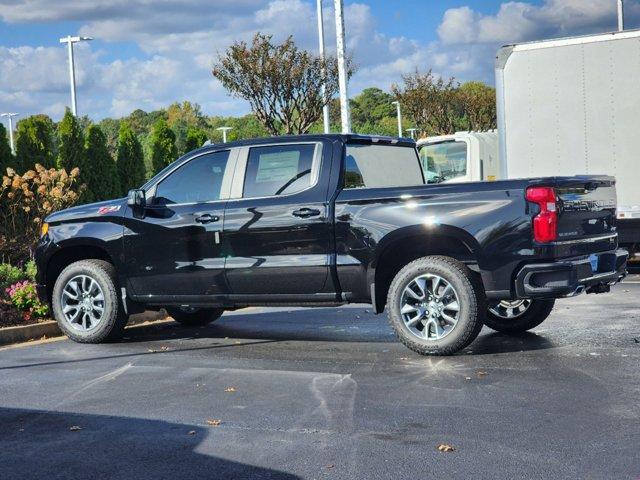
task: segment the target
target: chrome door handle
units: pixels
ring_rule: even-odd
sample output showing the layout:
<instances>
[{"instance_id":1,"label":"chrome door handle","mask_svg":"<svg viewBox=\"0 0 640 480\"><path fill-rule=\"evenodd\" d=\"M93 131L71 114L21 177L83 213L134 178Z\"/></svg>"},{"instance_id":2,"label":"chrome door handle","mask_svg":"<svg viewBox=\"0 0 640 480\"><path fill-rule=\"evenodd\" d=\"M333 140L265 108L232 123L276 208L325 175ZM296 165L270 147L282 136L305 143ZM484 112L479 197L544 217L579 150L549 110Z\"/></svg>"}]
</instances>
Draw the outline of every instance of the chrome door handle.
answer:
<instances>
[{"instance_id":1,"label":"chrome door handle","mask_svg":"<svg viewBox=\"0 0 640 480\"><path fill-rule=\"evenodd\" d=\"M196 217L195 221L203 224L215 222L219 221L219 217L209 214L203 214L203 215Z\"/></svg>"},{"instance_id":2,"label":"chrome door handle","mask_svg":"<svg viewBox=\"0 0 640 480\"><path fill-rule=\"evenodd\" d=\"M320 210L312 208L308 208L304 207L306 208L301 208L292 212L292 215L302 218L306 218L320 215Z\"/></svg>"}]
</instances>

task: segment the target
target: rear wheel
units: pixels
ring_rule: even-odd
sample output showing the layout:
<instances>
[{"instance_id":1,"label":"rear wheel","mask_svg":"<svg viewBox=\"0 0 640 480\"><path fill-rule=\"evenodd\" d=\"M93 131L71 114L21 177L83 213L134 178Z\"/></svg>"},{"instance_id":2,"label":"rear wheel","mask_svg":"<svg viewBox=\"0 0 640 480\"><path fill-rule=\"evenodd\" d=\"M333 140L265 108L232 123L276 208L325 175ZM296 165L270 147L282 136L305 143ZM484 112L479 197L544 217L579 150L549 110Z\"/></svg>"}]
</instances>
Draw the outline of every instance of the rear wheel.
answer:
<instances>
[{"instance_id":1,"label":"rear wheel","mask_svg":"<svg viewBox=\"0 0 640 480\"><path fill-rule=\"evenodd\" d=\"M56 280L52 295L52 308L54 316L63 332L74 341L84 343L99 343L120 336L128 320L117 293L115 269L110 263L102 260L90 259L75 262L67 266L60 274Z\"/></svg>"},{"instance_id":2,"label":"rear wheel","mask_svg":"<svg viewBox=\"0 0 640 480\"><path fill-rule=\"evenodd\" d=\"M181 307L166 307L167 312L174 320L183 325L188 326L202 326L217 320L223 314L224 310L220 308L201 308L186 306Z\"/></svg>"},{"instance_id":3,"label":"rear wheel","mask_svg":"<svg viewBox=\"0 0 640 480\"><path fill-rule=\"evenodd\" d=\"M493 302L489 305L485 322L487 326L497 331L508 333L524 332L541 324L550 314L554 306L555 299L543 300L539 300L519 299L521 300Z\"/></svg>"},{"instance_id":4,"label":"rear wheel","mask_svg":"<svg viewBox=\"0 0 640 480\"><path fill-rule=\"evenodd\" d=\"M401 342L409 348L423 355L450 355L467 346L477 337L483 325L483 316L486 308L483 289L470 270L463 264L452 258L437 256L428 256L411 262L398 272L390 287L388 298L389 320Z\"/></svg>"}]
</instances>

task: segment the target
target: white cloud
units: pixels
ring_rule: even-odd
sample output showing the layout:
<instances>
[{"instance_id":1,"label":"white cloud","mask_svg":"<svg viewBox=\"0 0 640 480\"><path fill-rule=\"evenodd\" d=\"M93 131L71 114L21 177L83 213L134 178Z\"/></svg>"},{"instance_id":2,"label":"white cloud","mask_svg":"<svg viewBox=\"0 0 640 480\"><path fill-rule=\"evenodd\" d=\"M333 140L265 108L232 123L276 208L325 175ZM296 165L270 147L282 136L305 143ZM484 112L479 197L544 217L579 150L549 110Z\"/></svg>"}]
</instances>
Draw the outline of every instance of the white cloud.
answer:
<instances>
[{"instance_id":1,"label":"white cloud","mask_svg":"<svg viewBox=\"0 0 640 480\"><path fill-rule=\"evenodd\" d=\"M110 42L134 42L144 53L133 58L110 60L92 44L76 44L79 111L96 117L125 115L135 108L156 109L175 101L190 100L200 103L208 114L242 114L249 109L245 102L229 97L210 72L215 55L236 40L250 40L256 31L273 34L278 41L291 34L302 48L317 50L315 1L309 0L99 0L88 2L58 0L53 9L50 0L0 0L0 20L10 23L78 22L81 26L79 32ZM493 53L503 43L614 29L615 23L615 2L607 0L547 0L539 5L522 2L504 2L494 15L481 14L467 6L446 10L438 29L439 40L427 43L402 36L391 36L381 33L370 6L361 1L346 4L347 45L359 69L351 82L351 94L373 84L386 89L404 73L431 68L438 74L492 82ZM24 47L0 49L0 107L34 113L43 111L59 117L68 101L68 76L66 52L62 47ZM325 29L328 52L335 48L335 27L331 2L325 2ZM639 3L627 2L627 17L635 21L640 19Z\"/></svg>"}]
</instances>

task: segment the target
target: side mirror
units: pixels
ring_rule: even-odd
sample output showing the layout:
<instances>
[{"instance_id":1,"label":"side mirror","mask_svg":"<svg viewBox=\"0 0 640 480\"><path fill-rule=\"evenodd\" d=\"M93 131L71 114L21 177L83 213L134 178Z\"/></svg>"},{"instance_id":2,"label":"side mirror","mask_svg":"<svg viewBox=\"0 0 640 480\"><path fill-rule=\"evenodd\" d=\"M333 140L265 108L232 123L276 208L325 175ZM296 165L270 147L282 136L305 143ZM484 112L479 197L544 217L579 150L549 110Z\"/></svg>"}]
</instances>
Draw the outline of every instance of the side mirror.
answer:
<instances>
[{"instance_id":1,"label":"side mirror","mask_svg":"<svg viewBox=\"0 0 640 480\"><path fill-rule=\"evenodd\" d=\"M128 192L128 197L127 204L133 209L144 209L146 205L145 191L141 189L133 189Z\"/></svg>"}]
</instances>

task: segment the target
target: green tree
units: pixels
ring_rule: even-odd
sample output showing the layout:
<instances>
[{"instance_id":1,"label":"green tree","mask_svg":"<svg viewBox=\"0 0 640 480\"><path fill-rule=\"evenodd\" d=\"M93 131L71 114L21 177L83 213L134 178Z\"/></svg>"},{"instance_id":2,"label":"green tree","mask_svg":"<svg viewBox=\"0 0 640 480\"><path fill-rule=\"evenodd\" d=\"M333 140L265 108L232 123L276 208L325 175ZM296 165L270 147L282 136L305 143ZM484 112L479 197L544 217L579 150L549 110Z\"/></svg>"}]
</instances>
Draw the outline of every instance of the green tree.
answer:
<instances>
[{"instance_id":1,"label":"green tree","mask_svg":"<svg viewBox=\"0 0 640 480\"><path fill-rule=\"evenodd\" d=\"M185 145L185 149L183 153L186 153L201 147L207 139L207 135L205 131L197 128L190 128L187 132L186 140Z\"/></svg>"},{"instance_id":2,"label":"green tree","mask_svg":"<svg viewBox=\"0 0 640 480\"><path fill-rule=\"evenodd\" d=\"M117 162L117 167L120 183L121 193L124 194L130 189L139 187L145 182L145 168L142 147L128 122L121 121L118 141Z\"/></svg>"},{"instance_id":3,"label":"green tree","mask_svg":"<svg viewBox=\"0 0 640 480\"><path fill-rule=\"evenodd\" d=\"M413 74L403 76L404 86L393 85L392 89L395 96L400 102L405 113L413 122L415 126L427 135L453 133L460 128L460 121L462 113L458 95L458 84L454 78L445 79L435 76L430 69L424 75L416 70Z\"/></svg>"},{"instance_id":4,"label":"green tree","mask_svg":"<svg viewBox=\"0 0 640 480\"><path fill-rule=\"evenodd\" d=\"M6 168L14 166L15 162L14 158L12 154L6 128L0 122L0 179L4 175L6 175Z\"/></svg>"},{"instance_id":5,"label":"green tree","mask_svg":"<svg viewBox=\"0 0 640 480\"><path fill-rule=\"evenodd\" d=\"M458 90L458 98L464 113L464 129L468 130L483 131L497 128L496 97L495 89L479 81L472 81L462 84Z\"/></svg>"},{"instance_id":6,"label":"green tree","mask_svg":"<svg viewBox=\"0 0 640 480\"><path fill-rule=\"evenodd\" d=\"M59 144L58 149L57 164L58 168L63 168L69 171L76 167L80 167L85 164L85 147L84 136L81 124L67 107L64 116L58 126L58 138ZM80 172L81 177L84 174Z\"/></svg>"},{"instance_id":7,"label":"green tree","mask_svg":"<svg viewBox=\"0 0 640 480\"><path fill-rule=\"evenodd\" d=\"M17 123L16 130L16 152L15 167L16 171L22 173L32 168L36 163L41 165L46 168L52 168L55 166L54 143L54 125L51 119L45 115L35 115L22 119Z\"/></svg>"},{"instance_id":8,"label":"green tree","mask_svg":"<svg viewBox=\"0 0 640 480\"><path fill-rule=\"evenodd\" d=\"M120 125L120 120L111 118L103 118L98 124L98 125L105 136L107 144L107 147L112 158L117 158L118 140Z\"/></svg>"},{"instance_id":9,"label":"green tree","mask_svg":"<svg viewBox=\"0 0 640 480\"><path fill-rule=\"evenodd\" d=\"M175 142L176 140L174 132L170 129L167 123L164 119L159 119L154 125L150 138L151 162L154 174L158 172L175 160L177 156L177 152Z\"/></svg>"},{"instance_id":10,"label":"green tree","mask_svg":"<svg viewBox=\"0 0 640 480\"><path fill-rule=\"evenodd\" d=\"M120 180L115 162L109 153L107 146L106 137L99 127L95 125L88 126L85 148L85 164L80 167L80 182L86 184L87 187L83 194L82 200L86 202L92 202L116 198L121 195Z\"/></svg>"},{"instance_id":11,"label":"green tree","mask_svg":"<svg viewBox=\"0 0 640 480\"><path fill-rule=\"evenodd\" d=\"M275 136L281 132L288 134L306 133L321 116L323 107L338 90L337 61L333 58L324 59L308 51L298 49L291 36L280 44L273 44L272 36L256 33L250 46L245 42L238 42L229 47L225 53L219 56L212 73L233 96L247 100L258 120L263 123L269 133ZM326 86L326 97L322 95L322 85ZM354 69L350 66L347 73L351 75Z\"/></svg>"}]
</instances>

